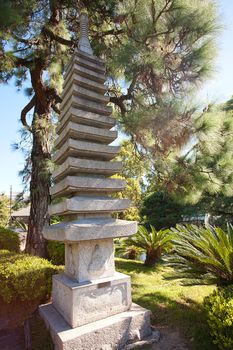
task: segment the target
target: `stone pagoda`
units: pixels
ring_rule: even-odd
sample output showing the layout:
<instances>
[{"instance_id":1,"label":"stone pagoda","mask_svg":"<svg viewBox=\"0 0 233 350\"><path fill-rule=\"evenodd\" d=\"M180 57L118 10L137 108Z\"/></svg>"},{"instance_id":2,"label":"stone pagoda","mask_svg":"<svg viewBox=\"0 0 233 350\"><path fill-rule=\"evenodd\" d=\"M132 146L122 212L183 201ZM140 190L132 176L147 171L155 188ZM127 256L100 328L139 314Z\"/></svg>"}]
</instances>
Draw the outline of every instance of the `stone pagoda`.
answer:
<instances>
[{"instance_id":1,"label":"stone pagoda","mask_svg":"<svg viewBox=\"0 0 233 350\"><path fill-rule=\"evenodd\" d=\"M110 145L117 137L117 132L111 129L115 126L115 121L111 116L111 107L107 106L109 98L106 94L107 88L104 84L106 79L104 62L93 55L88 36L88 16L83 12L80 16L80 37L78 46L66 70L61 105L61 113L57 130L58 136L55 143L56 151L53 159L57 167L53 174L54 184L51 188L53 203L49 208L49 215L60 215L65 218L63 222L44 228L44 237L49 240L65 242L65 274L54 275L53 282L52 303L40 306L40 313L50 329L56 350L69 349L89 350L112 349L123 349L126 344L139 340L151 334L150 321L150 312L132 303L131 298L131 286L130 277L115 271L113 238L132 235L137 231L136 222L115 219L110 216L115 212L121 212L129 207L129 200L112 198L111 194L124 189L125 181L110 177L121 171L122 163L111 160L119 153L119 147Z\"/></svg>"}]
</instances>

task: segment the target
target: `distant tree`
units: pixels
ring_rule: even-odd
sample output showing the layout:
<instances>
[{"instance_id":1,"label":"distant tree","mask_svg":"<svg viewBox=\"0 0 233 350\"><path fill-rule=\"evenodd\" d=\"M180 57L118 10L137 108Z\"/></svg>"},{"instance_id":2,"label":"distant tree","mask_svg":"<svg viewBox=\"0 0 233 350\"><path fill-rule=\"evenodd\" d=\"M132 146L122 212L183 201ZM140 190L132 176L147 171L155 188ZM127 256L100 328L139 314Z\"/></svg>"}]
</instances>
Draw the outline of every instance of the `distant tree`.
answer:
<instances>
[{"instance_id":1,"label":"distant tree","mask_svg":"<svg viewBox=\"0 0 233 350\"><path fill-rule=\"evenodd\" d=\"M142 178L146 176L149 169L149 163L147 158L142 155L136 147L132 140L123 140L121 143L121 147L120 152L116 160L122 161L123 165L122 174L125 178L132 178L136 179L143 185L144 180Z\"/></svg>"},{"instance_id":2,"label":"distant tree","mask_svg":"<svg viewBox=\"0 0 233 350\"><path fill-rule=\"evenodd\" d=\"M173 227L178 223L182 221L184 216L191 216L196 215L202 212L202 206L194 205L196 206L184 204L180 202L168 192L165 189L156 191L148 194L143 200L140 212L142 222L144 223L147 228L149 225L153 225L157 230Z\"/></svg>"},{"instance_id":3,"label":"distant tree","mask_svg":"<svg viewBox=\"0 0 233 350\"><path fill-rule=\"evenodd\" d=\"M27 207L30 203L30 202L29 198L25 198L23 193L21 192L22 193L18 193L15 197L12 207L13 210L16 211L22 208L23 208Z\"/></svg>"},{"instance_id":4,"label":"distant tree","mask_svg":"<svg viewBox=\"0 0 233 350\"><path fill-rule=\"evenodd\" d=\"M84 6L91 20L90 34L95 55L101 54L107 61L107 72L109 87L110 100L116 107L116 113L125 130L134 137L134 142L141 145L145 152L163 154L169 152L170 148L183 143L190 133L190 120L192 112L180 106L182 93L207 77L210 70L213 56L212 44L216 36L217 26L215 1L204 2L200 0L190 2L179 0L165 0L161 1L141 0L118 1L114 0L81 1L73 0L8 0L0 5L5 7L7 20L0 23L0 82L8 82L10 78L15 77L17 88L21 88L23 82L29 79L31 84L27 91L30 96L30 101L23 109L21 115L22 126L32 135L32 146L29 165L31 178L30 185L31 208L26 251L30 253L45 256L46 252L42 229L47 219L47 209L49 201L51 138L53 132L52 113L59 113L60 94L62 85L62 74L64 67L77 43L77 36L79 28L78 17ZM32 121L27 117L32 110Z\"/></svg>"},{"instance_id":5,"label":"distant tree","mask_svg":"<svg viewBox=\"0 0 233 350\"><path fill-rule=\"evenodd\" d=\"M149 169L149 165L147 159L141 155L135 147L135 144L130 140L123 140L121 143L121 148L117 160L122 162L122 175L113 176L115 177L123 179L126 181L126 186L124 190L114 195L118 198L127 198L131 200L131 206L123 213L118 214L118 217L122 219L140 221L139 210L141 205L145 183L144 179Z\"/></svg>"},{"instance_id":6,"label":"distant tree","mask_svg":"<svg viewBox=\"0 0 233 350\"><path fill-rule=\"evenodd\" d=\"M10 216L10 202L9 197L3 194L0 194L0 226L4 227L8 224Z\"/></svg>"},{"instance_id":7,"label":"distant tree","mask_svg":"<svg viewBox=\"0 0 233 350\"><path fill-rule=\"evenodd\" d=\"M206 194L206 195L197 205L202 207L202 212L204 212L208 213L212 216L212 220L211 221L215 224L214 225L222 227L225 231L226 228L228 223L233 223L233 196L229 196L225 194L221 193L218 193L214 195Z\"/></svg>"},{"instance_id":8,"label":"distant tree","mask_svg":"<svg viewBox=\"0 0 233 350\"><path fill-rule=\"evenodd\" d=\"M123 191L119 192L114 195L115 198L125 198L130 199L131 203L130 207L123 212L116 215L120 219L139 221L140 219L139 213L139 209L142 199L142 191L138 180L133 178L127 178L123 176L117 175L113 177L116 178L125 180L126 184L125 188Z\"/></svg>"}]
</instances>

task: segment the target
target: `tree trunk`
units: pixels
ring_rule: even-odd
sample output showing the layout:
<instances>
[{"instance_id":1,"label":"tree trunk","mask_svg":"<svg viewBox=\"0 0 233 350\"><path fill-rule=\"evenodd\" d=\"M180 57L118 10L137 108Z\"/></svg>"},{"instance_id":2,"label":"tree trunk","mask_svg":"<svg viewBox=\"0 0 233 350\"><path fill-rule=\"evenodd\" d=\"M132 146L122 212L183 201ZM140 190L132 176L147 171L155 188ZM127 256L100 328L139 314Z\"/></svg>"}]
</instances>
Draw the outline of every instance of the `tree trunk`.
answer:
<instances>
[{"instance_id":1,"label":"tree trunk","mask_svg":"<svg viewBox=\"0 0 233 350\"><path fill-rule=\"evenodd\" d=\"M146 252L146 258L144 264L146 266L150 267L154 267L155 263L160 259L162 254L162 249L160 248L155 249L157 250L151 250Z\"/></svg>"},{"instance_id":2,"label":"tree trunk","mask_svg":"<svg viewBox=\"0 0 233 350\"><path fill-rule=\"evenodd\" d=\"M136 260L137 253L136 249L130 249L128 253L128 259L132 260Z\"/></svg>"},{"instance_id":3,"label":"tree trunk","mask_svg":"<svg viewBox=\"0 0 233 350\"><path fill-rule=\"evenodd\" d=\"M46 241L43 237L42 231L45 224L48 220L47 210L50 199L49 191L50 181L50 175L48 169L48 162L51 158L49 150L48 130L50 123L50 114L41 114L41 109L35 106L32 128L33 143L31 155L31 171L30 194L31 207L29 220L28 231L26 246L26 252L33 255L37 255L41 257L46 257Z\"/></svg>"}]
</instances>

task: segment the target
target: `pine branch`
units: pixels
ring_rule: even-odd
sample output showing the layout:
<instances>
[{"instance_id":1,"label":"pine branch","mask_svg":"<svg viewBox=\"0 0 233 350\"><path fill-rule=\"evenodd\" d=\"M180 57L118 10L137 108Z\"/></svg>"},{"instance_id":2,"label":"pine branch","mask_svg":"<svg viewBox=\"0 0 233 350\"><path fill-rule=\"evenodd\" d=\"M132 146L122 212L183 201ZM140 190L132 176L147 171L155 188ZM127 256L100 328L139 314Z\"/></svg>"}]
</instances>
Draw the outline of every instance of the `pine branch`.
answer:
<instances>
[{"instance_id":1,"label":"pine branch","mask_svg":"<svg viewBox=\"0 0 233 350\"><path fill-rule=\"evenodd\" d=\"M37 45L39 43L39 39L38 38L36 39L25 39L18 36L14 33L11 33L12 38L19 42L23 43L30 46L33 45Z\"/></svg>"},{"instance_id":2,"label":"pine branch","mask_svg":"<svg viewBox=\"0 0 233 350\"><path fill-rule=\"evenodd\" d=\"M24 67L29 68L32 61L28 61L26 58L22 58L14 55L12 53L12 58L11 56L10 59L12 59L14 63L14 65L18 68L24 66ZM0 71L1 69L1 63L5 60L6 60L10 58L6 57L6 53L5 52L1 50L0 53ZM8 51L7 53L9 53Z\"/></svg>"},{"instance_id":3,"label":"pine branch","mask_svg":"<svg viewBox=\"0 0 233 350\"><path fill-rule=\"evenodd\" d=\"M50 88L48 92L50 100L51 100L55 101L53 103L55 102L55 104L60 103L62 102L62 98L59 96L54 88Z\"/></svg>"},{"instance_id":4,"label":"pine branch","mask_svg":"<svg viewBox=\"0 0 233 350\"><path fill-rule=\"evenodd\" d=\"M70 47L74 47L75 43L73 41L69 40L66 39L61 37L54 33L49 29L46 27L45 26L42 30L42 33L47 36L51 38L50 39L54 40L58 42L63 45Z\"/></svg>"},{"instance_id":5,"label":"pine branch","mask_svg":"<svg viewBox=\"0 0 233 350\"><path fill-rule=\"evenodd\" d=\"M156 17L154 17L154 21L153 22L155 25L163 13L167 12L169 9L170 8L167 8L169 4L171 5L173 1L174 0L166 0L165 3L165 4Z\"/></svg>"},{"instance_id":6,"label":"pine branch","mask_svg":"<svg viewBox=\"0 0 233 350\"><path fill-rule=\"evenodd\" d=\"M57 104L52 104L52 108L56 114L57 113L59 116L61 111L60 110L56 105Z\"/></svg>"},{"instance_id":7,"label":"pine branch","mask_svg":"<svg viewBox=\"0 0 233 350\"><path fill-rule=\"evenodd\" d=\"M114 29L116 28L102 32L93 31L94 36L97 38L101 38L105 36L112 35L116 36L120 34L125 33L125 30L123 29Z\"/></svg>"},{"instance_id":8,"label":"pine branch","mask_svg":"<svg viewBox=\"0 0 233 350\"><path fill-rule=\"evenodd\" d=\"M22 123L26 129L30 132L32 132L32 130L30 126L28 124L26 118L27 114L35 105L35 94L30 101L23 109L21 112L21 118L20 118Z\"/></svg>"}]
</instances>

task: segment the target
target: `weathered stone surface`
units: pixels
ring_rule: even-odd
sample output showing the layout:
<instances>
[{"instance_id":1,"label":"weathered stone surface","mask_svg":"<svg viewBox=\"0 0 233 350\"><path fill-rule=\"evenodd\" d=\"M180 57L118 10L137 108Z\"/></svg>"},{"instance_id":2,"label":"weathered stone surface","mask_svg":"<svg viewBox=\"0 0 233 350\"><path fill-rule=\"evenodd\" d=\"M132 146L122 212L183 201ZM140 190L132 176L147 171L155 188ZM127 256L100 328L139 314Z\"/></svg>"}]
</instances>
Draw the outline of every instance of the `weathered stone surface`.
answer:
<instances>
[{"instance_id":1,"label":"weathered stone surface","mask_svg":"<svg viewBox=\"0 0 233 350\"><path fill-rule=\"evenodd\" d=\"M114 253L113 240L108 238L109 239L101 239L93 241L81 241L77 243L68 244L67 243L65 247L66 251L65 258L66 256L65 265L65 274L70 277L76 279L80 283L113 276L115 268L114 261Z\"/></svg>"},{"instance_id":2,"label":"weathered stone surface","mask_svg":"<svg viewBox=\"0 0 233 350\"><path fill-rule=\"evenodd\" d=\"M83 326L72 329L64 320L53 307L51 304L49 304L40 306L40 314L50 329L55 345L55 350L102 350L106 349L113 350L120 350L129 343L140 340L151 335L150 318L150 311L146 310L135 304L133 304L130 310L118 314Z\"/></svg>"},{"instance_id":3,"label":"weathered stone surface","mask_svg":"<svg viewBox=\"0 0 233 350\"><path fill-rule=\"evenodd\" d=\"M49 240L68 242L77 242L85 240L94 240L102 238L107 238L126 237L131 235L137 232L137 223L132 221L120 220L112 218L93 218L91 219L82 219L74 221L68 222L64 222L50 226L44 227L43 232L45 238Z\"/></svg>"},{"instance_id":4,"label":"weathered stone surface","mask_svg":"<svg viewBox=\"0 0 233 350\"><path fill-rule=\"evenodd\" d=\"M127 199L115 199L108 197L104 197L78 196L67 199L60 203L50 205L48 211L50 215L62 215L84 213L110 213L115 211L119 212L123 211L129 207L130 201Z\"/></svg>"},{"instance_id":5,"label":"weathered stone surface","mask_svg":"<svg viewBox=\"0 0 233 350\"><path fill-rule=\"evenodd\" d=\"M54 145L56 148L61 147L61 146L68 138L90 141L94 141L106 144L110 143L116 139L117 137L117 133L118 132L109 130L78 124L70 121L62 131L59 136L55 141Z\"/></svg>"},{"instance_id":6,"label":"weathered stone surface","mask_svg":"<svg viewBox=\"0 0 233 350\"><path fill-rule=\"evenodd\" d=\"M76 49L72 58L69 64L67 65L65 74L64 77L66 82L68 79L68 77L67 77L75 62L77 65L77 63L86 68L88 68L103 74L105 74L106 69L103 61L100 59L92 55L87 55L89 54L84 53L80 50Z\"/></svg>"},{"instance_id":7,"label":"weathered stone surface","mask_svg":"<svg viewBox=\"0 0 233 350\"><path fill-rule=\"evenodd\" d=\"M63 196L87 193L97 193L99 194L112 193L123 190L125 186L125 181L120 179L100 177L101 176L92 176L68 176L50 188L50 193L52 197Z\"/></svg>"},{"instance_id":8,"label":"weathered stone surface","mask_svg":"<svg viewBox=\"0 0 233 350\"><path fill-rule=\"evenodd\" d=\"M94 113L82 110L78 108L74 107L71 106L71 103L68 103L68 109L66 113L61 113L60 122L57 128L57 132L59 133L64 129L68 122L73 122L81 124L93 126L101 128L108 129L112 128L116 123L115 119L112 118L108 116L101 115Z\"/></svg>"},{"instance_id":9,"label":"weathered stone surface","mask_svg":"<svg viewBox=\"0 0 233 350\"><path fill-rule=\"evenodd\" d=\"M78 43L78 48L82 51L87 53L93 55L93 51L91 47L88 35L89 25L89 19L87 14L85 13L81 13L79 17L80 27L80 35Z\"/></svg>"},{"instance_id":10,"label":"weathered stone surface","mask_svg":"<svg viewBox=\"0 0 233 350\"><path fill-rule=\"evenodd\" d=\"M69 86L69 89L65 89L62 95L62 104L65 105L69 99L73 96L75 96L86 99L92 101L102 104L106 104L108 103L110 98L98 92L87 89L83 87L78 86L75 84L71 84L73 85Z\"/></svg>"},{"instance_id":11,"label":"weathered stone surface","mask_svg":"<svg viewBox=\"0 0 233 350\"><path fill-rule=\"evenodd\" d=\"M89 60L80 55L78 52L75 52L73 57L69 65L67 66L66 71L64 76L66 81L68 79L68 75L70 71L74 67L71 67L75 64L77 64L85 68L92 70L101 74L105 74L106 70L106 69L103 63L102 65L98 60Z\"/></svg>"},{"instance_id":12,"label":"weathered stone surface","mask_svg":"<svg viewBox=\"0 0 233 350\"><path fill-rule=\"evenodd\" d=\"M69 99L65 101L65 104L61 104L61 108L63 109L64 114L67 113L70 106L82 109L93 113L97 113L103 115L110 116L112 112L112 108L103 104L85 99L74 95L72 95Z\"/></svg>"},{"instance_id":13,"label":"weathered stone surface","mask_svg":"<svg viewBox=\"0 0 233 350\"><path fill-rule=\"evenodd\" d=\"M152 334L143 340L140 340L134 343L128 345L123 348L122 350L141 350L145 349L152 350L162 350L161 347L156 344L153 347L149 345L151 345L155 343L158 343L161 337L161 335L160 331L155 329L152 327L151 326L152 332ZM171 349L168 345L164 348L162 348L166 350L170 349L183 350L189 350L187 349L181 348L177 348L175 344L175 349L172 345Z\"/></svg>"},{"instance_id":14,"label":"weathered stone surface","mask_svg":"<svg viewBox=\"0 0 233 350\"><path fill-rule=\"evenodd\" d=\"M99 93L105 94L107 91L107 86L102 83L102 84L97 82L81 76L76 74L71 70L64 83L64 90L69 91L70 88L71 90L72 84L76 84L78 86L85 87L83 88L90 89L91 91L95 91Z\"/></svg>"},{"instance_id":15,"label":"weathered stone surface","mask_svg":"<svg viewBox=\"0 0 233 350\"><path fill-rule=\"evenodd\" d=\"M78 283L71 279L65 275L55 275L53 278L53 294L52 292L53 303L55 307L61 314L72 328L78 327L110 316L127 310L130 308L132 302L131 299L131 288L129 276L117 273L111 277L94 280L90 283Z\"/></svg>"},{"instance_id":16,"label":"weathered stone surface","mask_svg":"<svg viewBox=\"0 0 233 350\"><path fill-rule=\"evenodd\" d=\"M83 58L85 60L89 60L87 61L93 62L100 65L101 66L105 67L105 61L102 59L93 55L87 54L87 53L82 51L77 48L76 48L74 52L76 58L76 56Z\"/></svg>"},{"instance_id":17,"label":"weathered stone surface","mask_svg":"<svg viewBox=\"0 0 233 350\"><path fill-rule=\"evenodd\" d=\"M100 144L92 142L81 141L77 140L69 139L60 147L62 148L58 149L53 157L53 161L57 164L61 164L67 157L71 156L93 158L104 160L106 159L109 160L113 159L119 152L120 148L117 146L112 146Z\"/></svg>"},{"instance_id":18,"label":"weathered stone surface","mask_svg":"<svg viewBox=\"0 0 233 350\"><path fill-rule=\"evenodd\" d=\"M77 62L73 62L70 68L77 74L81 76L85 77L91 80L96 81L99 83L103 83L106 81L106 77L105 74L97 72L95 69L95 71L91 69L89 68L91 67L83 67L80 63L76 61ZM65 78L66 80L66 75L70 74L69 73L69 69L66 73Z\"/></svg>"},{"instance_id":19,"label":"weathered stone surface","mask_svg":"<svg viewBox=\"0 0 233 350\"><path fill-rule=\"evenodd\" d=\"M75 175L79 173L95 174L108 175L113 175L121 172L122 168L122 162L114 162L102 161L87 159L76 158L72 157L69 157L54 171L52 175L54 180L58 181L66 176L71 175Z\"/></svg>"}]
</instances>

